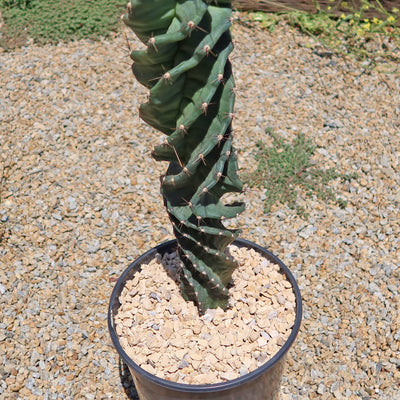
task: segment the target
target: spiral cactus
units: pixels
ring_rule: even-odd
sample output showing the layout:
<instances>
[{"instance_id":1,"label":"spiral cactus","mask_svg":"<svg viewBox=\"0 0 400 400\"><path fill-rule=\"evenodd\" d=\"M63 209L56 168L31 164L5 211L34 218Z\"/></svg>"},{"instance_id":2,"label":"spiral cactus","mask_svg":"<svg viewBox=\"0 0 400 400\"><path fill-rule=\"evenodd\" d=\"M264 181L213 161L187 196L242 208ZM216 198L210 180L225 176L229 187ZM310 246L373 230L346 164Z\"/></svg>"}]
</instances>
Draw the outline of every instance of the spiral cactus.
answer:
<instances>
[{"instance_id":1,"label":"spiral cactus","mask_svg":"<svg viewBox=\"0 0 400 400\"><path fill-rule=\"evenodd\" d=\"M134 51L130 54L133 61L132 69L136 79L150 90L148 102L140 106L140 117L150 125L167 135L162 145L155 147L152 154L156 160L169 161L169 167L161 179L161 192L178 244L178 250L183 265L180 282L183 298L195 302L201 314L209 308L226 308L229 300L228 287L236 264L225 249L238 235L238 230L226 229L222 219L236 217L245 208L243 203L224 204L220 199L225 193L242 191L242 184L237 175L237 160L232 144L232 124L234 100L234 82L229 55L233 48L229 30L231 25L231 1L179 0L132 0L128 5L123 20L147 47L144 51Z\"/></svg>"}]
</instances>

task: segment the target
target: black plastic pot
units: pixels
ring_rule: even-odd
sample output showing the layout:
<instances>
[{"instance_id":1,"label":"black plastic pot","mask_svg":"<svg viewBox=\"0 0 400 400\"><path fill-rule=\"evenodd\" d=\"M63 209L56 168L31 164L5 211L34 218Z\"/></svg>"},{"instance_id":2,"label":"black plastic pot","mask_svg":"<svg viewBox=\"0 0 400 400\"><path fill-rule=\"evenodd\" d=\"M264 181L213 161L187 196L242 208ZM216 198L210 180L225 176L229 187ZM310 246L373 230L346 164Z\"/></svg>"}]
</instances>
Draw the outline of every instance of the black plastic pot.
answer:
<instances>
[{"instance_id":1,"label":"black plastic pot","mask_svg":"<svg viewBox=\"0 0 400 400\"><path fill-rule=\"evenodd\" d=\"M283 369L287 354L299 330L302 316L302 305L300 292L294 277L282 261L261 246L246 240L238 239L233 243L239 247L252 248L260 253L271 262L278 264L292 285L296 300L296 317L292 331L288 339L275 356L259 368L241 377L225 382L206 385L191 385L172 382L159 378L143 369L128 356L122 347L116 334L114 317L117 313L120 304L118 299L126 282L132 278L136 272L140 270L140 266L148 262L155 257L156 253L163 254L172 250L177 245L175 240L164 243L150 250L134 261L123 273L117 282L112 293L109 306L108 323L111 336L114 345L120 356L127 365L132 375L140 400L256 400L275 400L278 396Z\"/></svg>"}]
</instances>

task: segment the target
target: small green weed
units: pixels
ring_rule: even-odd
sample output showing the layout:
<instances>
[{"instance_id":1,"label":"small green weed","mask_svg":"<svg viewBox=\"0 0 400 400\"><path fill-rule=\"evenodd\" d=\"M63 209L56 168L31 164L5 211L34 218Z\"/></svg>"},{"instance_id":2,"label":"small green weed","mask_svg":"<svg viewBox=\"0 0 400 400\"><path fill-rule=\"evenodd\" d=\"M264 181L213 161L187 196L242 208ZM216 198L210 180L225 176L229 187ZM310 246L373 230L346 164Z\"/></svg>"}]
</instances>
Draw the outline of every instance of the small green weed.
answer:
<instances>
[{"instance_id":1,"label":"small green weed","mask_svg":"<svg viewBox=\"0 0 400 400\"><path fill-rule=\"evenodd\" d=\"M72 40L84 38L97 39L102 36L107 36L112 31L116 30L120 15L126 2L125 0L45 0L0 0L0 10L4 23L1 30L0 46L9 49L25 44L28 37L32 38L37 44L56 43L61 40Z\"/></svg>"},{"instance_id":2,"label":"small green weed","mask_svg":"<svg viewBox=\"0 0 400 400\"><path fill-rule=\"evenodd\" d=\"M285 21L302 32L314 38L327 49L341 55L351 55L360 60L370 60L374 64L378 58L398 61L400 57L400 28L398 24L400 16L400 11L397 7L387 11L378 0L361 0L361 4L357 9L343 1L335 0L330 0L330 5L323 10L316 1L317 13L310 13L294 10L271 14L260 12L250 14L251 19L258 22L263 27L272 31L280 21ZM370 18L365 15L372 10L381 17ZM347 10L344 14L337 13L339 5Z\"/></svg>"},{"instance_id":3,"label":"small green weed","mask_svg":"<svg viewBox=\"0 0 400 400\"><path fill-rule=\"evenodd\" d=\"M337 174L333 169L321 169L311 163L311 158L316 149L310 139L306 139L304 134L299 134L292 144L286 143L283 138L279 136L270 129L266 131L273 139L273 147L267 147L261 142L257 143L258 152L256 158L258 165L256 170L245 178L251 187L266 187L266 199L264 205L264 210L266 213L271 211L272 206L279 203L288 205L290 209L295 209L298 215L307 218L308 214L306 213L305 209L297 204L297 198L300 194L310 197L315 194L319 199L326 201L332 201L336 203L342 208L346 207L346 201L337 197L329 187L327 186L331 180L338 178L345 180L355 178L355 176Z\"/></svg>"}]
</instances>

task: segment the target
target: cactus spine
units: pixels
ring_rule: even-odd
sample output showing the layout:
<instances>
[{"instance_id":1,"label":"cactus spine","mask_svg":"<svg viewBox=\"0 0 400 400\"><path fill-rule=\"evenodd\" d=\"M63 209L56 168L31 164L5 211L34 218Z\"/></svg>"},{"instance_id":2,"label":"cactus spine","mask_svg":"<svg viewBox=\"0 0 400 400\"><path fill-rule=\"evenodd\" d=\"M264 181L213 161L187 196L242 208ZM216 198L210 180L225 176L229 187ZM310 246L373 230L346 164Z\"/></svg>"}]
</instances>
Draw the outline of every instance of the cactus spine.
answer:
<instances>
[{"instance_id":1,"label":"cactus spine","mask_svg":"<svg viewBox=\"0 0 400 400\"><path fill-rule=\"evenodd\" d=\"M169 166L161 181L161 193L178 242L178 249L183 265L180 284L183 298L194 301L202 314L206 309L219 307L226 309L228 302L228 286L236 265L225 249L238 235L238 230L226 229L222 219L236 217L245 208L243 203L224 204L220 199L225 193L242 191L242 184L237 175L237 160L232 144L232 123L234 100L234 81L228 57L233 48L229 30L231 25L231 1L181 0L131 0L122 19L148 48L131 53L133 73L139 82L151 90L148 102L141 105L139 112L142 119L155 128L167 135L162 145L155 147L152 154L156 160L169 161Z\"/></svg>"}]
</instances>

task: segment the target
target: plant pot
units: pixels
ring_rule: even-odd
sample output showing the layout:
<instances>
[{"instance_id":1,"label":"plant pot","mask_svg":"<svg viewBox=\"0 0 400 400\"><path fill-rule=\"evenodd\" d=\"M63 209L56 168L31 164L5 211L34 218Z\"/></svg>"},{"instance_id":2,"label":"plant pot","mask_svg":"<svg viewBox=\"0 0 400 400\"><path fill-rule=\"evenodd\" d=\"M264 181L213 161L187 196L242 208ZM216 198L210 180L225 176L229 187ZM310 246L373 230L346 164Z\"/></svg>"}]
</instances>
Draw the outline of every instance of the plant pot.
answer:
<instances>
[{"instance_id":1,"label":"plant pot","mask_svg":"<svg viewBox=\"0 0 400 400\"><path fill-rule=\"evenodd\" d=\"M280 387L280 383L287 354L299 330L302 316L302 305L300 292L295 279L288 268L275 256L267 250L256 244L242 239L237 239L233 244L239 247L253 248L271 262L279 265L281 271L291 284L295 295L296 307L295 321L290 336L277 353L267 362L255 370L238 378L224 382L205 385L194 385L172 382L158 377L144 370L131 359L124 350L121 345L115 329L115 317L120 306L119 298L126 282L133 278L134 274L140 270L141 265L146 263L153 259L157 253L163 254L174 248L177 240L172 240L162 244L150 250L131 263L118 280L111 295L108 316L108 325L112 341L118 353L131 372L140 400L201 400L205 399L222 400L272 400L277 399Z\"/></svg>"}]
</instances>

